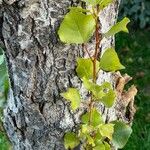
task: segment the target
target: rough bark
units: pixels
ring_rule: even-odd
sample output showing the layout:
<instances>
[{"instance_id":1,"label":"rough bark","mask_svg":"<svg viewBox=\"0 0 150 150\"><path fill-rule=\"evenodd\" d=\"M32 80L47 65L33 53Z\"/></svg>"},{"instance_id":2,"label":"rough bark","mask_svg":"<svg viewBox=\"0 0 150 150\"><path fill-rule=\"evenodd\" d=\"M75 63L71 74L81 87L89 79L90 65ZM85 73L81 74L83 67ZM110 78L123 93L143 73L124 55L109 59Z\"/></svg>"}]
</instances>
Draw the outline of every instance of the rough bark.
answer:
<instances>
[{"instance_id":1,"label":"rough bark","mask_svg":"<svg viewBox=\"0 0 150 150\"><path fill-rule=\"evenodd\" d=\"M5 45L11 86L8 98L8 102L4 112L4 126L15 150L64 150L63 141L63 136L66 131L75 129L79 122L79 116L83 109L74 114L69 109L68 104L60 96L60 92L64 91L69 87L77 87L85 97L85 91L80 81L75 72L76 60L77 57L82 56L86 57L86 54L82 50L81 46L71 45L66 45L60 42L57 34L57 30L63 17L66 13L69 6L81 5L78 1L74 0L3 0L3 19L2 36L1 38ZM114 107L110 109L106 109L102 104L99 107L103 114L104 120L109 121L114 120L119 118L128 122L125 117L125 104L121 103L122 95L121 93ZM106 31L116 22L118 10L119 2L117 0L102 12L100 16L102 27L102 32ZM97 82L101 83L105 80L111 81L115 89L117 79L124 79L121 75L102 72L101 71ZM110 46L114 46L114 38L103 39L101 46L103 50ZM93 42L91 39L91 43L87 46L92 50ZM120 112L120 108L123 110Z\"/></svg>"}]
</instances>

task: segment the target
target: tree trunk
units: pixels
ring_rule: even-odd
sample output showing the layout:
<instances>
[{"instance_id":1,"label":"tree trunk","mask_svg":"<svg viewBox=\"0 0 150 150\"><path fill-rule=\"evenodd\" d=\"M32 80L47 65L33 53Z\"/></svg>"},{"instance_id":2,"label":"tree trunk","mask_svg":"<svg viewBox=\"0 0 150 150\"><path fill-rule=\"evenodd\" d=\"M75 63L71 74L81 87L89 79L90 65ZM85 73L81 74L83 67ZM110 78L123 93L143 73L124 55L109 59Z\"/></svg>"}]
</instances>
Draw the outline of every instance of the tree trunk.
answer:
<instances>
[{"instance_id":1,"label":"tree trunk","mask_svg":"<svg viewBox=\"0 0 150 150\"><path fill-rule=\"evenodd\" d=\"M87 56L82 50L81 46L71 45L66 45L60 42L57 33L58 28L69 6L81 5L81 3L76 0L3 0L2 7L3 5L3 13L2 40L5 45L11 88L9 93L7 106L4 111L4 126L15 150L64 150L63 141L63 136L66 131L74 130L79 122L79 116L83 111L82 109L74 114L69 109L67 102L60 97L60 92L64 92L69 87L76 87L85 95L81 82L77 76L75 70L76 62L76 58L80 56L85 57ZM102 32L106 31L116 22L118 10L119 2L117 0L101 13L100 18L102 26ZM132 120L126 120L124 108L120 109L122 105L119 95L117 101L114 107L110 109L106 109L102 104L99 107L103 114L104 119L108 122L119 118L128 122ZM118 78L122 78L119 73L115 74L101 72L98 81L99 83L105 80L111 81L115 89ZM114 38L110 38L102 41L101 46L103 50L110 46L114 46ZM88 45L91 49L93 45L92 42Z\"/></svg>"}]
</instances>

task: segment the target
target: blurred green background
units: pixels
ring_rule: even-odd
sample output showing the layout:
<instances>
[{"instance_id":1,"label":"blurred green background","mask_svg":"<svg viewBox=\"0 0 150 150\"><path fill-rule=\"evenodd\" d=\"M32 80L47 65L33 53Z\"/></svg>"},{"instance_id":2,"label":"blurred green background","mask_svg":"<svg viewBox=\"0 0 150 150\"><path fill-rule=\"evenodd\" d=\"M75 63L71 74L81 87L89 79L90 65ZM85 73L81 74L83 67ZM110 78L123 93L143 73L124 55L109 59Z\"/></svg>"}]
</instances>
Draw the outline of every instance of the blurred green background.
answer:
<instances>
[{"instance_id":1,"label":"blurred green background","mask_svg":"<svg viewBox=\"0 0 150 150\"><path fill-rule=\"evenodd\" d=\"M120 57L121 61L126 67L126 69L121 73L123 73L127 72L129 75L133 77L133 80L129 83L131 84L129 85L134 84L136 85L138 89L138 93L135 99L135 103L137 111L135 115L135 116L132 128L133 128L133 132L127 144L123 150L150 150L150 0L122 0L120 9L119 18L119 19L125 16L129 17L131 21L130 25L129 26L130 33L129 34L121 33L117 34L116 37L116 49Z\"/></svg>"},{"instance_id":2,"label":"blurred green background","mask_svg":"<svg viewBox=\"0 0 150 150\"><path fill-rule=\"evenodd\" d=\"M122 62L127 68L121 73L127 73L133 77L133 80L128 84L135 84L139 90L135 100L135 103L137 111L133 124L133 133L124 149L125 150L150 150L150 0L122 0L120 8L120 11L118 19L119 20L126 16L130 18L131 22L129 26L130 33L128 34L124 33L120 33L116 35L116 49L120 57ZM1 57L3 54L2 49L0 49L0 150L7 150L11 149L10 143L8 141L2 126L2 110L5 105L5 101L7 93L9 87L8 82L7 69L5 65L5 60L2 64L3 57Z\"/></svg>"}]
</instances>

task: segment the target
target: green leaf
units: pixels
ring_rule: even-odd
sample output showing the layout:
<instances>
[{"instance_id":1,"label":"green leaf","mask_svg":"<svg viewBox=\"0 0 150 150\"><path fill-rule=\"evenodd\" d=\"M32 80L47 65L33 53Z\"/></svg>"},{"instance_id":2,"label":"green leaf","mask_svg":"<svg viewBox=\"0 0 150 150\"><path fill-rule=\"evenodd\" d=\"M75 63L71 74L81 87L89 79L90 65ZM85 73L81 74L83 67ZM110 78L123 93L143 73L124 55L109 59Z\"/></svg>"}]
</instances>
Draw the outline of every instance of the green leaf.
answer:
<instances>
[{"instance_id":1,"label":"green leaf","mask_svg":"<svg viewBox=\"0 0 150 150\"><path fill-rule=\"evenodd\" d=\"M102 141L98 143L93 149L94 150L111 150L110 145L106 142L102 143Z\"/></svg>"},{"instance_id":2,"label":"green leaf","mask_svg":"<svg viewBox=\"0 0 150 150\"><path fill-rule=\"evenodd\" d=\"M112 36L121 31L129 33L127 32L129 32L126 26L127 26L127 24L131 21L126 17L121 21L119 22L115 25L106 33L103 35L106 37Z\"/></svg>"},{"instance_id":3,"label":"green leaf","mask_svg":"<svg viewBox=\"0 0 150 150\"><path fill-rule=\"evenodd\" d=\"M76 71L79 77L81 78L86 77L88 79L92 78L93 76L93 64L91 60L91 59L78 58L77 61L77 66ZM99 63L97 60L96 65L96 72L98 72L99 68Z\"/></svg>"},{"instance_id":4,"label":"green leaf","mask_svg":"<svg viewBox=\"0 0 150 150\"><path fill-rule=\"evenodd\" d=\"M63 93L61 93L61 96L66 99L70 101L71 102L71 106L72 110L77 110L75 109L79 108L81 102L81 98L78 90L74 88L69 88L67 92Z\"/></svg>"},{"instance_id":5,"label":"green leaf","mask_svg":"<svg viewBox=\"0 0 150 150\"><path fill-rule=\"evenodd\" d=\"M88 134L92 132L94 130L93 127L87 124L83 124L81 127L81 132L84 134ZM83 120L88 123L88 119L89 118L82 118ZM85 120L84 120L84 119L85 119ZM87 120L86 120L86 119L87 119Z\"/></svg>"},{"instance_id":6,"label":"green leaf","mask_svg":"<svg viewBox=\"0 0 150 150\"><path fill-rule=\"evenodd\" d=\"M96 99L101 99L104 95L105 97L105 93L103 92L103 88L100 86L94 83L89 81L89 80L84 77L82 80L84 85L84 86L87 90L92 92Z\"/></svg>"},{"instance_id":7,"label":"green leaf","mask_svg":"<svg viewBox=\"0 0 150 150\"><path fill-rule=\"evenodd\" d=\"M79 44L87 42L90 38L94 32L95 30L95 21L92 15L87 15L79 11L78 12L76 8L74 11L74 7L69 13L67 13L59 29L58 33L60 38L62 42L69 43L74 43Z\"/></svg>"},{"instance_id":8,"label":"green leaf","mask_svg":"<svg viewBox=\"0 0 150 150\"><path fill-rule=\"evenodd\" d=\"M95 146L95 144L94 140L90 135L86 135L88 144L94 146Z\"/></svg>"},{"instance_id":9,"label":"green leaf","mask_svg":"<svg viewBox=\"0 0 150 150\"><path fill-rule=\"evenodd\" d=\"M122 122L118 121L114 121L113 124L115 124L114 129L113 137L112 142L115 147L121 149L125 146L132 132L132 131L131 127Z\"/></svg>"},{"instance_id":10,"label":"green leaf","mask_svg":"<svg viewBox=\"0 0 150 150\"><path fill-rule=\"evenodd\" d=\"M111 149L110 145L106 142L104 142L105 146L105 150L111 150Z\"/></svg>"},{"instance_id":11,"label":"green leaf","mask_svg":"<svg viewBox=\"0 0 150 150\"><path fill-rule=\"evenodd\" d=\"M92 109L92 114L91 125L94 127L98 126L99 124L103 123L103 120L101 115L96 109ZM90 113L91 112L88 112L81 117L82 123L87 124L89 123Z\"/></svg>"},{"instance_id":12,"label":"green leaf","mask_svg":"<svg viewBox=\"0 0 150 150\"><path fill-rule=\"evenodd\" d=\"M109 89L108 93L104 95L106 96L102 97L101 101L105 106L109 108L112 107L115 101L116 95L115 91L113 89Z\"/></svg>"},{"instance_id":13,"label":"green leaf","mask_svg":"<svg viewBox=\"0 0 150 150\"><path fill-rule=\"evenodd\" d=\"M101 9L103 9L109 5L111 3L112 3L113 0L101 0L101 2L99 4Z\"/></svg>"},{"instance_id":14,"label":"green leaf","mask_svg":"<svg viewBox=\"0 0 150 150\"><path fill-rule=\"evenodd\" d=\"M95 143L96 145L103 140L103 138L101 134L99 133L101 132L96 132L95 137Z\"/></svg>"},{"instance_id":15,"label":"green leaf","mask_svg":"<svg viewBox=\"0 0 150 150\"><path fill-rule=\"evenodd\" d=\"M115 90L114 92L111 85L109 82L104 82L101 86L91 82L85 78L82 79L82 80L85 87L88 91L91 91L95 98L95 100L101 101L106 107L112 107L112 106L114 103L116 96Z\"/></svg>"},{"instance_id":16,"label":"green leaf","mask_svg":"<svg viewBox=\"0 0 150 150\"><path fill-rule=\"evenodd\" d=\"M108 123L110 124L102 124L99 126L99 130L102 136L107 137L111 140L112 140L112 136L114 132L114 124Z\"/></svg>"},{"instance_id":17,"label":"green leaf","mask_svg":"<svg viewBox=\"0 0 150 150\"><path fill-rule=\"evenodd\" d=\"M72 149L79 145L80 142L78 138L75 133L71 132L69 132L65 134L64 140L64 144L66 149L71 148Z\"/></svg>"},{"instance_id":18,"label":"green leaf","mask_svg":"<svg viewBox=\"0 0 150 150\"><path fill-rule=\"evenodd\" d=\"M111 71L113 72L118 70L125 69L125 67L121 64L117 54L114 49L110 48L106 50L102 56L102 58L100 60L100 68L105 71Z\"/></svg>"},{"instance_id":19,"label":"green leaf","mask_svg":"<svg viewBox=\"0 0 150 150\"><path fill-rule=\"evenodd\" d=\"M101 142L102 143L97 144L93 149L94 150L105 150L105 145Z\"/></svg>"}]
</instances>

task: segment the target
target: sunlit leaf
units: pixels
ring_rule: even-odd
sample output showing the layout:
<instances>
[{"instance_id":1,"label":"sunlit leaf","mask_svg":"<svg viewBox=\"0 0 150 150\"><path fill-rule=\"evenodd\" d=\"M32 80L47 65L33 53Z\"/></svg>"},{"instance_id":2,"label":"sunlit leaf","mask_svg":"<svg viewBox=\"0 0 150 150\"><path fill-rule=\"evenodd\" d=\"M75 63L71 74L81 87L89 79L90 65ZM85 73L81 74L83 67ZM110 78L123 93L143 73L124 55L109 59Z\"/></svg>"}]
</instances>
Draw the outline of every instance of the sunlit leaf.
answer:
<instances>
[{"instance_id":1,"label":"sunlit leaf","mask_svg":"<svg viewBox=\"0 0 150 150\"><path fill-rule=\"evenodd\" d=\"M84 85L84 86L87 90L92 92L96 99L101 99L104 95L105 97L105 93L103 91L101 86L94 83L90 81L84 77L82 80Z\"/></svg>"},{"instance_id":2,"label":"sunlit leaf","mask_svg":"<svg viewBox=\"0 0 150 150\"><path fill-rule=\"evenodd\" d=\"M81 131L82 131L82 133L87 134L91 133L94 130L93 127L87 124L84 124L81 126ZM88 123L88 118L84 118L84 117L82 118L83 120L81 120ZM84 119L86 119L84 120ZM86 120L87 119L87 120Z\"/></svg>"},{"instance_id":3,"label":"sunlit leaf","mask_svg":"<svg viewBox=\"0 0 150 150\"><path fill-rule=\"evenodd\" d=\"M82 79L82 80L85 88L89 91L91 91L95 98L95 100L100 101L107 107L112 107L112 105L113 105L115 101L116 95L115 91L113 90L111 85L109 82L105 82L101 85L98 85L92 82L85 78Z\"/></svg>"},{"instance_id":4,"label":"sunlit leaf","mask_svg":"<svg viewBox=\"0 0 150 150\"><path fill-rule=\"evenodd\" d=\"M93 64L91 60L91 59L78 58L77 61L77 66L76 71L79 77L81 78L86 77L88 79L92 78L93 76ZM97 60L96 65L96 72L98 72L99 68L99 63Z\"/></svg>"},{"instance_id":5,"label":"sunlit leaf","mask_svg":"<svg viewBox=\"0 0 150 150\"><path fill-rule=\"evenodd\" d=\"M78 138L75 133L71 132L69 132L65 134L64 139L64 144L66 149L71 148L72 149L79 145L79 141L80 142Z\"/></svg>"},{"instance_id":6,"label":"sunlit leaf","mask_svg":"<svg viewBox=\"0 0 150 150\"><path fill-rule=\"evenodd\" d=\"M110 124L102 124L99 126L99 130L102 136L107 137L111 140L112 140L112 136L114 131L114 124L108 123Z\"/></svg>"},{"instance_id":7,"label":"sunlit leaf","mask_svg":"<svg viewBox=\"0 0 150 150\"><path fill-rule=\"evenodd\" d=\"M93 149L94 150L111 150L110 146L107 142L103 142L101 141L97 144L96 145Z\"/></svg>"},{"instance_id":8,"label":"sunlit leaf","mask_svg":"<svg viewBox=\"0 0 150 150\"><path fill-rule=\"evenodd\" d=\"M125 69L125 67L121 64L117 54L113 48L110 48L106 50L102 56L102 58L100 60L100 68L105 71L115 71L123 69Z\"/></svg>"},{"instance_id":9,"label":"sunlit leaf","mask_svg":"<svg viewBox=\"0 0 150 150\"><path fill-rule=\"evenodd\" d=\"M95 146L95 144L94 140L90 135L86 135L88 144L94 146Z\"/></svg>"},{"instance_id":10,"label":"sunlit leaf","mask_svg":"<svg viewBox=\"0 0 150 150\"><path fill-rule=\"evenodd\" d=\"M75 110L80 106L81 98L78 90L74 88L69 88L67 92L63 93L61 93L61 96L70 101L71 102L71 106L72 110Z\"/></svg>"},{"instance_id":11,"label":"sunlit leaf","mask_svg":"<svg viewBox=\"0 0 150 150\"><path fill-rule=\"evenodd\" d=\"M120 121L114 121L113 124L115 124L114 129L113 137L112 142L115 147L121 149L125 146L132 132L132 131L131 127Z\"/></svg>"},{"instance_id":12,"label":"sunlit leaf","mask_svg":"<svg viewBox=\"0 0 150 150\"><path fill-rule=\"evenodd\" d=\"M102 143L98 143L93 149L94 150L105 150L105 145L101 142Z\"/></svg>"},{"instance_id":13,"label":"sunlit leaf","mask_svg":"<svg viewBox=\"0 0 150 150\"><path fill-rule=\"evenodd\" d=\"M91 121L91 125L95 127L104 122L103 121L101 114L95 109L92 109L92 116ZM82 123L87 124L89 123L90 116L90 112L88 112L81 117Z\"/></svg>"},{"instance_id":14,"label":"sunlit leaf","mask_svg":"<svg viewBox=\"0 0 150 150\"><path fill-rule=\"evenodd\" d=\"M72 8L70 12L68 13L67 14L64 19L60 26L58 33L60 38L62 42L69 43L74 43L79 44L84 43L88 41L92 35L95 29L95 21L92 15L87 15L79 11L77 11L77 9Z\"/></svg>"},{"instance_id":15,"label":"sunlit leaf","mask_svg":"<svg viewBox=\"0 0 150 150\"><path fill-rule=\"evenodd\" d=\"M126 17L121 21L119 22L115 25L106 33L103 35L106 37L112 36L121 31L129 33L127 32L129 32L126 26L127 26L127 24L131 21Z\"/></svg>"},{"instance_id":16,"label":"sunlit leaf","mask_svg":"<svg viewBox=\"0 0 150 150\"><path fill-rule=\"evenodd\" d=\"M108 93L104 95L106 96L102 97L101 101L105 106L109 108L112 107L115 101L116 95L115 91L113 89L109 89L109 91L107 92Z\"/></svg>"}]
</instances>

